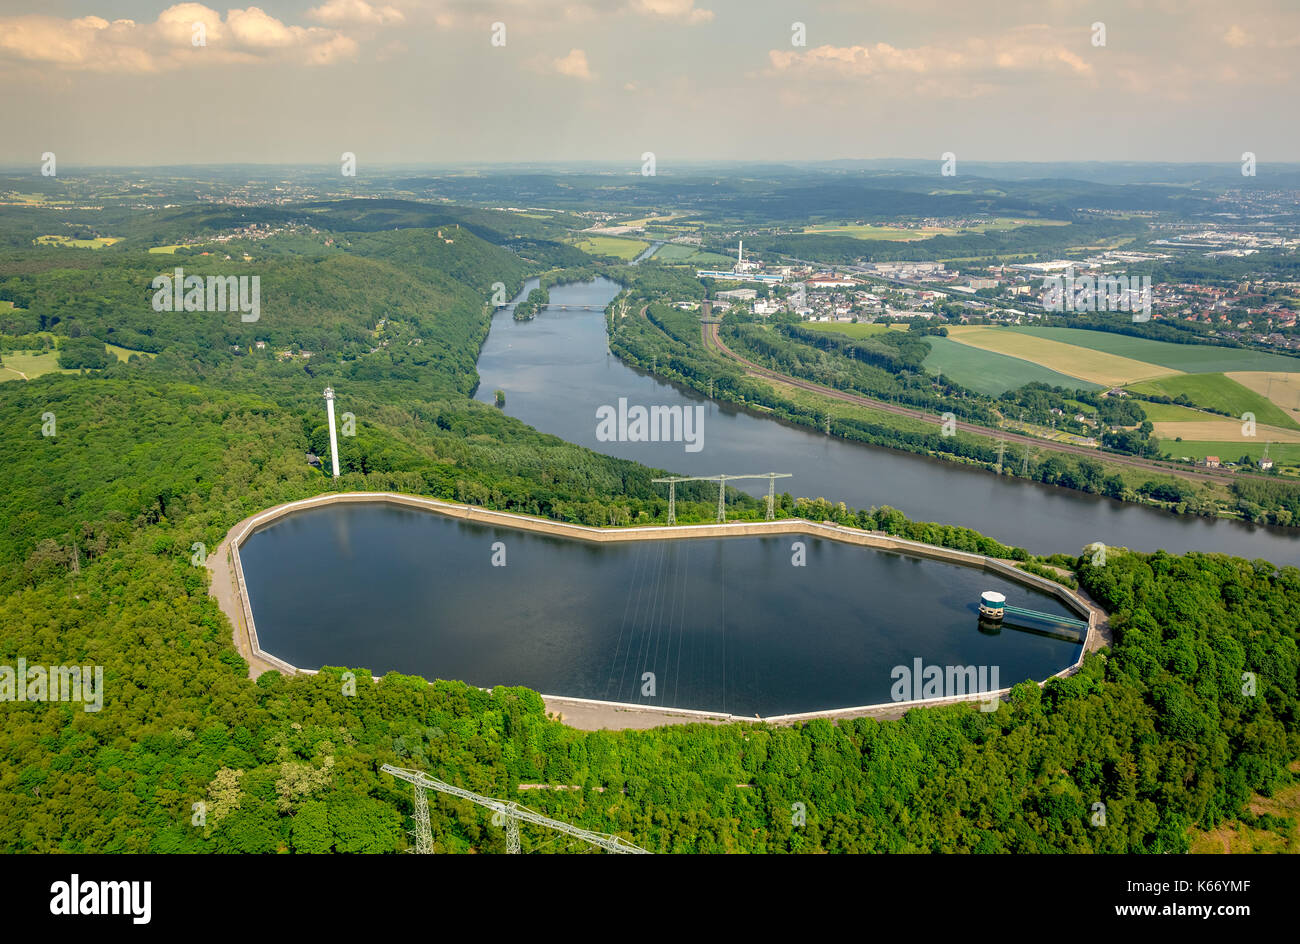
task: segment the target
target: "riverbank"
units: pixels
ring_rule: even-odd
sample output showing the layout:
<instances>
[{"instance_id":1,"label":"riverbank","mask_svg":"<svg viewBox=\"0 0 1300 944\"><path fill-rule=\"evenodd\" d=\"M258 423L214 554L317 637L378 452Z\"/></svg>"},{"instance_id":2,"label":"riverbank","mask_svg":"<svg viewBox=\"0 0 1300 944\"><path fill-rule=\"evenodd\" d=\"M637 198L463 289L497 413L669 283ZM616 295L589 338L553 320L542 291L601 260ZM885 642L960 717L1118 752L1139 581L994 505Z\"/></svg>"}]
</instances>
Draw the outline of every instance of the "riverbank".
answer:
<instances>
[{"instance_id":1,"label":"riverbank","mask_svg":"<svg viewBox=\"0 0 1300 944\"><path fill-rule=\"evenodd\" d=\"M1077 671L1086 653L1110 643L1106 613L1084 595L1055 582L1017 568L1013 562L840 525L797 518L757 522L618 528L595 528L404 494L356 492L326 494L280 505L251 516L236 524L207 561L213 576L210 591L232 623L236 648L249 663L252 678L271 668L289 675L313 670L300 669L261 648L238 549L256 531L291 513L336 503L386 503L415 508L462 520L591 542L651 541L791 534L812 535L834 541L982 569L1052 595L1089 624L1078 661L1055 675L1065 677ZM776 724L796 723L814 718L895 717L913 707L1005 696L1009 688L995 692L941 699L868 705L764 718L680 709L649 708L641 705L542 694L548 711L570 726L587 730L645 728L681 723L759 721Z\"/></svg>"}]
</instances>

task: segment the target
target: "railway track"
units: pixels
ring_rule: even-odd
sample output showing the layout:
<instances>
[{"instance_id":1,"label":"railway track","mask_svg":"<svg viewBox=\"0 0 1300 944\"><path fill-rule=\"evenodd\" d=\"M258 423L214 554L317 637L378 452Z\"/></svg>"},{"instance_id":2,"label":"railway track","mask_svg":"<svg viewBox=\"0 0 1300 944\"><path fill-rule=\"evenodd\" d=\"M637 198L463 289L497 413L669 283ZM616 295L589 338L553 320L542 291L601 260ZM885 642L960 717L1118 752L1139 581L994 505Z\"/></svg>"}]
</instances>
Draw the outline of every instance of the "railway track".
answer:
<instances>
[{"instance_id":1,"label":"railway track","mask_svg":"<svg viewBox=\"0 0 1300 944\"><path fill-rule=\"evenodd\" d=\"M737 363L751 376L777 382L842 401L896 415L912 418L934 425L942 425L942 417L933 413L851 393L783 374L763 367L731 350L719 336L718 323L702 324L703 341L707 348ZM1224 483L1235 477L1233 472L1218 473L1194 471L1178 466L1170 466L1116 453L1103 453L1091 448L1047 440L969 423L957 421L956 428L969 433L1057 452L1078 455L1159 473L1174 475L1191 481Z\"/></svg>"}]
</instances>

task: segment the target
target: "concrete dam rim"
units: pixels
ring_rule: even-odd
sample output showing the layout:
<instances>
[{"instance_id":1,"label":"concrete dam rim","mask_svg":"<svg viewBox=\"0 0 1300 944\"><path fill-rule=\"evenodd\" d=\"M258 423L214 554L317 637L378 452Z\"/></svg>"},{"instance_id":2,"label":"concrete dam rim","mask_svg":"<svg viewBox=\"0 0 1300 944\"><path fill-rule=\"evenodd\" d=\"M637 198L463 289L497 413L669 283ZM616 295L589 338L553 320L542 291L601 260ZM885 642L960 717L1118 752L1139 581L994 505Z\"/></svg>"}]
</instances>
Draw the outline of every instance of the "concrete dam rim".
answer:
<instances>
[{"instance_id":1,"label":"concrete dam rim","mask_svg":"<svg viewBox=\"0 0 1300 944\"><path fill-rule=\"evenodd\" d=\"M987 571L1056 597L1088 625L1077 661L1050 677L1067 677L1077 672L1088 652L1101 647L1106 614L1098 606L1067 587L994 558L824 522L791 517L772 521L612 528L590 527L418 496L387 492L332 492L267 508L234 525L207 562L214 575L210 591L232 622L237 650L249 661L251 676L272 668L285 674L314 674L316 670L299 668L261 648L239 550L254 533L291 514L341 503L386 504L432 512L442 517L591 543L788 535L811 535L842 543L923 559L936 560ZM1009 687L994 691L838 708L760 718L717 712L541 694L548 709L576 727L613 729L653 727L661 724L699 722L757 722L787 724L817 718L894 717L913 707L989 700L1007 695Z\"/></svg>"}]
</instances>

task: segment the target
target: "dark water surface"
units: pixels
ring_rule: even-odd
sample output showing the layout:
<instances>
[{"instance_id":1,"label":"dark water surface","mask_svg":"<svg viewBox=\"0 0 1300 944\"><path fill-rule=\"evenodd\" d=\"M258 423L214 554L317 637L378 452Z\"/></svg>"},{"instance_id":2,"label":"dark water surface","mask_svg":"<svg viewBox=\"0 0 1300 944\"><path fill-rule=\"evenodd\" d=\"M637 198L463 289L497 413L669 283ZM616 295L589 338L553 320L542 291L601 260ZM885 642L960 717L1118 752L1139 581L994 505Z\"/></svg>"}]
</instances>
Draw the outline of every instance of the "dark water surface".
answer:
<instances>
[{"instance_id":1,"label":"dark water surface","mask_svg":"<svg viewBox=\"0 0 1300 944\"><path fill-rule=\"evenodd\" d=\"M1273 529L1226 521L1183 516L988 473L932 459L839 440L713 402L627 366L609 352L603 314L592 311L561 311L552 307L528 322L515 322L507 309L497 313L478 363L478 399L490 402L496 389L506 392L506 411L538 429L592 449L681 474L703 475L789 472L795 475L778 486L794 495L842 501L853 507L892 505L912 518L964 526L1037 553L1078 553L1083 546L1098 541L1139 550L1215 551L1282 564L1300 564L1300 529ZM703 450L688 453L682 443L598 442L596 412L601 405L617 406L620 396L631 405L704 406ZM600 280L551 288L552 304L605 304L619 291L615 282ZM749 485L755 495L766 489L766 482ZM1012 448L1007 461L1018 461L1020 452Z\"/></svg>"},{"instance_id":2,"label":"dark water surface","mask_svg":"<svg viewBox=\"0 0 1300 944\"><path fill-rule=\"evenodd\" d=\"M1012 604L1059 615L1071 615L1056 598L976 569L897 555L806 536L675 540L597 544L478 524L393 505L349 503L292 513L250 536L240 552L261 647L301 668L343 665L465 681L479 686L522 685L550 694L767 716L889 701L895 665L976 665L998 669L996 688L1051 675L1077 660L1079 643L1006 627L992 636L979 628L977 605L982 589L1003 591ZM806 545L806 566L792 566L792 544ZM492 565L495 542L505 544L505 567ZM645 672L654 672L656 694L642 695Z\"/></svg>"}]
</instances>

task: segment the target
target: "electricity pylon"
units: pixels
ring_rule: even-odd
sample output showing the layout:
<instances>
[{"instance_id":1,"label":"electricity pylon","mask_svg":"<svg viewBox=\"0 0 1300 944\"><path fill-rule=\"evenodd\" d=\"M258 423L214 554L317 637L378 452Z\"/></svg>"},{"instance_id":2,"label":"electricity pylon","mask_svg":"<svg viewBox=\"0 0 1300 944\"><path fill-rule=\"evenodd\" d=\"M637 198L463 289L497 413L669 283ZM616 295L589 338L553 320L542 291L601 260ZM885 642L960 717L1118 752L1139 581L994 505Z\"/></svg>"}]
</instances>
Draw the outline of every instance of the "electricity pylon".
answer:
<instances>
[{"instance_id":1,"label":"electricity pylon","mask_svg":"<svg viewBox=\"0 0 1300 944\"><path fill-rule=\"evenodd\" d=\"M613 853L638 854L650 854L646 850L616 836L586 830L543 816L513 802L489 798L435 779L420 771L399 768L386 764L380 770L412 783L416 796L415 812L416 820L416 853L427 853L432 851L431 831L425 790L431 789L471 801L494 811L493 822L506 826L507 852L515 854L520 852L519 832L518 825L520 820L543 826L580 839Z\"/></svg>"},{"instance_id":2,"label":"electricity pylon","mask_svg":"<svg viewBox=\"0 0 1300 944\"><path fill-rule=\"evenodd\" d=\"M669 483L669 507L667 525L676 525L675 506L675 483L685 481L719 481L719 488L717 522L725 524L725 492L726 482L742 479L769 478L769 490L767 498L766 520L774 520L774 484L776 478L792 477L791 473L765 473L749 475L681 476L674 476L652 479L652 483Z\"/></svg>"}]
</instances>

